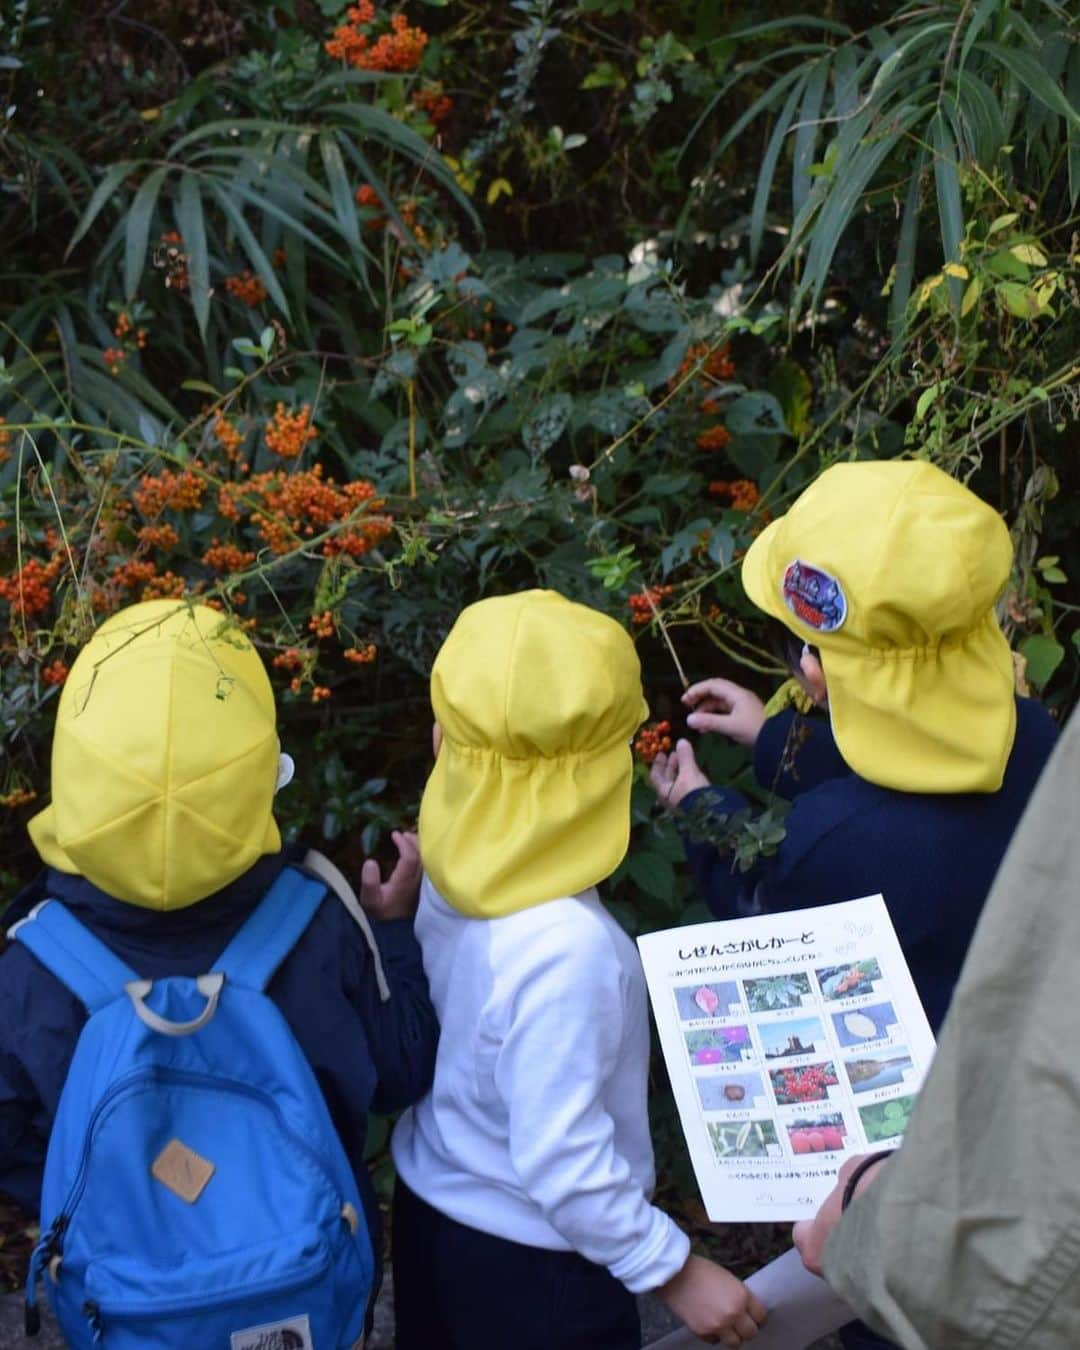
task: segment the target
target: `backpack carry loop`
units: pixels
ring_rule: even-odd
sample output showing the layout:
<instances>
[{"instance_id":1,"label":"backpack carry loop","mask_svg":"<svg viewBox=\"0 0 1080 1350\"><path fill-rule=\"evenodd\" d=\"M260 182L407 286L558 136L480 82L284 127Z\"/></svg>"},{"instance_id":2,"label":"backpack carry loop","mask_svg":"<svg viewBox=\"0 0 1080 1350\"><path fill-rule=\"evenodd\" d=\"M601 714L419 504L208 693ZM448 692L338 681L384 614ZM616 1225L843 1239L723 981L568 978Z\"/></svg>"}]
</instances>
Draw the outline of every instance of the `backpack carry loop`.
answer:
<instances>
[{"instance_id":1,"label":"backpack carry loop","mask_svg":"<svg viewBox=\"0 0 1080 1350\"><path fill-rule=\"evenodd\" d=\"M214 1015L225 979L224 973L214 972L196 978L196 989L207 1001L202 1014L185 1022L173 1022L158 1014L146 1004L145 1000L153 988L152 980L133 980L124 985L125 992L131 1000L135 1013L148 1028L163 1035L176 1037L185 1036L196 1032L208 1023Z\"/></svg>"}]
</instances>

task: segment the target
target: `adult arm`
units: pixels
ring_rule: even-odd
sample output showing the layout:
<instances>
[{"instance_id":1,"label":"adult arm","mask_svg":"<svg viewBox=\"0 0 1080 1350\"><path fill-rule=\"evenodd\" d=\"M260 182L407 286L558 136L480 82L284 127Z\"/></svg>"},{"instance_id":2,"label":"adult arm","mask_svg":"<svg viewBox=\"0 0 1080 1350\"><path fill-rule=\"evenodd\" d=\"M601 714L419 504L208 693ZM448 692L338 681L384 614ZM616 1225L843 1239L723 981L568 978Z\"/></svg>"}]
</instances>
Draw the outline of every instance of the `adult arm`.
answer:
<instances>
[{"instance_id":1,"label":"adult arm","mask_svg":"<svg viewBox=\"0 0 1080 1350\"><path fill-rule=\"evenodd\" d=\"M825 1247L824 1270L829 1282L871 1324L913 1350L946 1345L952 1350L998 1350L1073 1346L1080 1321L1080 1169L1076 1165L1075 1142L1080 1132L1080 1002L1075 995L1080 957L1080 834L1068 821L1080 799L1080 720L1074 717L1029 806L988 899L944 1028L935 1063L908 1127L903 1147L843 1217Z\"/></svg>"}]
</instances>

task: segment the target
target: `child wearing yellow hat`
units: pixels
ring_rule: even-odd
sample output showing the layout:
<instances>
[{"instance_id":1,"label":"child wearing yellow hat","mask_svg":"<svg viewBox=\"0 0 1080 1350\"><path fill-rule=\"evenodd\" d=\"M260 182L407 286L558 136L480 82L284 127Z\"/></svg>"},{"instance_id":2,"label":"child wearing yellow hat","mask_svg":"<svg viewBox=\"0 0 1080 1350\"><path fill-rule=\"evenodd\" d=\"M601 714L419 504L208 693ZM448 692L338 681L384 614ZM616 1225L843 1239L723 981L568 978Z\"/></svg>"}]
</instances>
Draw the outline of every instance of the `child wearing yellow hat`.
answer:
<instances>
[{"instance_id":1,"label":"child wearing yellow hat","mask_svg":"<svg viewBox=\"0 0 1080 1350\"><path fill-rule=\"evenodd\" d=\"M272 689L261 659L245 634L207 606L162 599L129 607L107 620L77 657L60 696L52 749L52 802L29 826L44 869L9 908L4 921L26 934L43 905L56 899L119 970L126 966L149 983L208 973L289 868L320 869L356 897L325 860L283 845L271 810L276 787L291 774L279 746ZM420 872L414 837L398 834L399 864L385 883L374 860L365 864L360 896L373 921L351 915L337 896L327 892L281 965L268 973L267 996L280 1012L316 1077L363 1202L374 1251L379 1252L379 1213L364 1157L368 1112L397 1110L420 1097L430 1082L438 1031L411 922ZM46 1146L88 1007L19 940L0 954L0 1187L33 1213L38 1208Z\"/></svg>"},{"instance_id":2,"label":"child wearing yellow hat","mask_svg":"<svg viewBox=\"0 0 1080 1350\"><path fill-rule=\"evenodd\" d=\"M690 1255L688 1238L648 1200L655 1179L646 1100L649 1046L646 990L636 950L600 902L595 887L614 870L627 850L632 763L629 741L646 714L634 644L614 620L550 592L532 591L478 602L461 613L434 664L430 690L442 741L422 802L419 831L426 866L416 927L442 1028L433 1089L396 1127L392 1147L399 1178L394 1217L395 1300L398 1350L638 1350L640 1333L634 1294L653 1289L697 1332L735 1346L754 1336L765 1310L740 1281L711 1263Z\"/></svg>"},{"instance_id":3,"label":"child wearing yellow hat","mask_svg":"<svg viewBox=\"0 0 1080 1350\"><path fill-rule=\"evenodd\" d=\"M1057 735L1055 725L1041 705L1015 696L1012 657L993 609L1011 572L1012 545L1001 516L964 486L925 461L841 463L827 470L755 540L743 563L742 582L753 603L784 627L796 675L826 717L787 710L769 718L754 693L726 679L708 679L689 687L684 697L693 731L722 733L754 750L754 773L761 786L793 801L779 849L743 874L706 842L687 842L688 857L702 893L717 918L794 909L882 892L931 1024L941 1025L991 882ZM686 739L653 762L652 783L662 801L705 824L749 806L742 793L708 784ZM846 1334L848 1346L882 1345L876 1337Z\"/></svg>"}]
</instances>

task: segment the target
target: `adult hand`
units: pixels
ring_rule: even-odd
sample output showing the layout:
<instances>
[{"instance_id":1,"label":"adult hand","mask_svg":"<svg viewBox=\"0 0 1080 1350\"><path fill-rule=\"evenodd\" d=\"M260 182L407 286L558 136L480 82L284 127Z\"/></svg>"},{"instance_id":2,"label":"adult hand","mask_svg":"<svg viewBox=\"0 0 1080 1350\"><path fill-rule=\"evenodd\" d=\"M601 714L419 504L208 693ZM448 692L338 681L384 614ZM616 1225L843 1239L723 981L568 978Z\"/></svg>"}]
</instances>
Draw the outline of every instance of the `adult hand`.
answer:
<instances>
[{"instance_id":1,"label":"adult hand","mask_svg":"<svg viewBox=\"0 0 1080 1350\"><path fill-rule=\"evenodd\" d=\"M849 1159L840 1169L837 1184L821 1206L814 1219L799 1221L793 1227L793 1240L808 1271L819 1276L823 1275L822 1258L829 1237L842 1215L842 1200L849 1178L867 1155L859 1155ZM855 1195L861 1194L878 1174L883 1158L863 1172L856 1186Z\"/></svg>"},{"instance_id":2,"label":"adult hand","mask_svg":"<svg viewBox=\"0 0 1080 1350\"><path fill-rule=\"evenodd\" d=\"M731 681L720 678L712 678L691 685L682 696L682 702L692 710L687 719L687 725L698 732L719 732L742 745L753 746L765 720L764 704L754 693Z\"/></svg>"},{"instance_id":3,"label":"adult hand","mask_svg":"<svg viewBox=\"0 0 1080 1350\"><path fill-rule=\"evenodd\" d=\"M422 868L417 835L411 832L395 831L390 834L399 856L388 878L383 882L378 861L370 858L363 863L361 874L360 901L363 908L374 918L386 920L411 917L416 911Z\"/></svg>"},{"instance_id":4,"label":"adult hand","mask_svg":"<svg viewBox=\"0 0 1080 1350\"><path fill-rule=\"evenodd\" d=\"M737 1347L752 1339L766 1320L767 1312L760 1300L734 1275L714 1263L699 1256L691 1255L680 1272L655 1292L676 1316L682 1320L694 1335L709 1343Z\"/></svg>"},{"instance_id":5,"label":"adult hand","mask_svg":"<svg viewBox=\"0 0 1080 1350\"><path fill-rule=\"evenodd\" d=\"M709 780L698 765L691 744L684 739L679 739L672 754L659 753L650 767L650 783L663 804L675 809L689 792L710 785Z\"/></svg>"}]
</instances>

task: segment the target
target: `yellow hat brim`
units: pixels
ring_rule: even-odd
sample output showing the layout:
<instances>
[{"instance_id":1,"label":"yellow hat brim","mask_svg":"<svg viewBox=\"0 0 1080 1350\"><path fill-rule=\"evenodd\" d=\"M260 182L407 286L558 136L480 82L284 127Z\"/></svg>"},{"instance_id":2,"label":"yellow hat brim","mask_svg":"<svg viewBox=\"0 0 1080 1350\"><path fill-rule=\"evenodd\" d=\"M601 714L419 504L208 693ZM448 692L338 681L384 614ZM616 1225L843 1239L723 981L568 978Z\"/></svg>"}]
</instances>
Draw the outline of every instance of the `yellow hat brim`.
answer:
<instances>
[{"instance_id":1,"label":"yellow hat brim","mask_svg":"<svg viewBox=\"0 0 1080 1350\"><path fill-rule=\"evenodd\" d=\"M992 612L964 638L916 652L880 652L830 646L822 656L828 684L828 703L835 741L845 761L859 775L876 784L897 790L928 793L993 792L1000 789L1015 735L1016 716L1013 661L1009 647Z\"/></svg>"},{"instance_id":2,"label":"yellow hat brim","mask_svg":"<svg viewBox=\"0 0 1080 1350\"><path fill-rule=\"evenodd\" d=\"M419 824L421 848L430 878L441 895L459 911L474 917L493 918L588 889L610 875L624 858L629 844L632 753L625 739L588 753L518 760L444 740L422 799Z\"/></svg>"},{"instance_id":3,"label":"yellow hat brim","mask_svg":"<svg viewBox=\"0 0 1080 1350\"><path fill-rule=\"evenodd\" d=\"M802 636L803 632L797 625L792 614L784 603L779 586L771 584L769 578L773 572L771 551L778 539L783 517L773 521L755 538L743 559L741 571L741 579L744 590L755 606L781 621L794 632ZM778 575L783 575L782 567Z\"/></svg>"}]
</instances>

